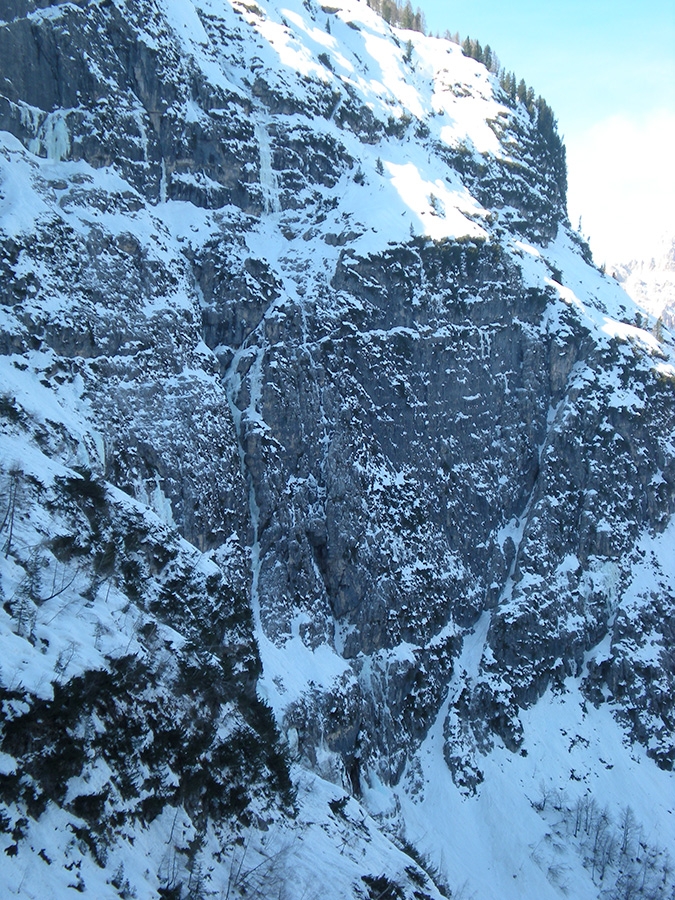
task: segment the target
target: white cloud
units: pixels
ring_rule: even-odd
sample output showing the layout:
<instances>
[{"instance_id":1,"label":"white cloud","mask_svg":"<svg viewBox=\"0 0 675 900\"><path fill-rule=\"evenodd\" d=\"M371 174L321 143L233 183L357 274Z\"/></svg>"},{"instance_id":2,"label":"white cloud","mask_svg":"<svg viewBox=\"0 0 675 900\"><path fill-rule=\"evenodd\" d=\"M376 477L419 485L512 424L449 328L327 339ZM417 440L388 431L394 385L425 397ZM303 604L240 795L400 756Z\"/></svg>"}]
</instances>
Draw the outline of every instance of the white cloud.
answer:
<instances>
[{"instance_id":1,"label":"white cloud","mask_svg":"<svg viewBox=\"0 0 675 900\"><path fill-rule=\"evenodd\" d=\"M569 180L568 203L571 221L575 225L581 215L584 233L588 235L596 262L629 260L653 254L663 234L675 234L675 114L664 110L649 113L640 119L623 116L613 116L597 123L589 129L567 140Z\"/></svg>"}]
</instances>

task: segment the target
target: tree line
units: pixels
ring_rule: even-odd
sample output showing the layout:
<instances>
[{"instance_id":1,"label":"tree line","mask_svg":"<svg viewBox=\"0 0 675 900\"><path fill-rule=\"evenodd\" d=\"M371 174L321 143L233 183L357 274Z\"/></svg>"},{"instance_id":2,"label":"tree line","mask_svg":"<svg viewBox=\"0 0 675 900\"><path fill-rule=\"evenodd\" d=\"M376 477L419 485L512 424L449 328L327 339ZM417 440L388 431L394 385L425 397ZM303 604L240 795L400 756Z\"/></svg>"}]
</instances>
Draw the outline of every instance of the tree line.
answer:
<instances>
[{"instance_id":1,"label":"tree line","mask_svg":"<svg viewBox=\"0 0 675 900\"><path fill-rule=\"evenodd\" d=\"M556 180L564 196L566 193L567 181L566 149L558 133L557 121L552 109L541 95L536 96L533 88L527 85L524 79L518 80L515 74L502 67L496 54L488 43L483 48L479 41L468 37L460 44L464 54L484 64L488 70L497 77L508 104L513 108L523 106L536 125L540 150L546 153L551 159ZM446 33L446 38L454 40L458 37Z\"/></svg>"},{"instance_id":2,"label":"tree line","mask_svg":"<svg viewBox=\"0 0 675 900\"><path fill-rule=\"evenodd\" d=\"M410 0L402 3L397 0L367 0L368 6L377 12L387 23L404 29L416 31L422 33L426 33L426 27L424 15L418 5L414 11Z\"/></svg>"}]
</instances>

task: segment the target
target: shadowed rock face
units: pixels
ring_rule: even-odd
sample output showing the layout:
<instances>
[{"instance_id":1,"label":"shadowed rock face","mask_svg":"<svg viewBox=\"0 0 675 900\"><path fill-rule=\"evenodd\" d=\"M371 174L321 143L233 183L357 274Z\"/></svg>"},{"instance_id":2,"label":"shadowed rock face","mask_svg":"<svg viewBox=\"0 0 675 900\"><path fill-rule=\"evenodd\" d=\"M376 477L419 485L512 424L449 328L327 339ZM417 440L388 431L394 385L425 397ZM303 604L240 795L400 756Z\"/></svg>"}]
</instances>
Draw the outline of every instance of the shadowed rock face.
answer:
<instances>
[{"instance_id":1,"label":"shadowed rock face","mask_svg":"<svg viewBox=\"0 0 675 900\"><path fill-rule=\"evenodd\" d=\"M50 15L37 15L38 5L16 2L0 28L0 127L20 140L10 151L27 166L46 207L29 230L2 235L0 267L8 324L2 336L2 353L44 352L46 383L76 385L105 447L100 474L144 502L166 502L183 536L202 549L238 547L233 579L249 585L261 629L280 648L296 635L311 649L327 644L348 663L343 678L287 704L283 726L298 733L298 752L315 765L320 742L336 754L345 780L356 791L370 769L394 782L442 707L466 631L484 615L491 617L483 657L445 718L446 758L458 782L470 789L480 781L479 751L488 751L496 734L514 751L523 739L518 711L569 675L581 676L585 653L610 633L614 644L606 662L589 674L589 696L608 690L623 705L636 737L648 743L651 732L641 710L668 715L673 701L653 694L651 672L632 665L624 643L644 627L642 613L617 614L644 529L663 530L674 510L673 386L639 345L604 336L559 291L560 274L532 279L515 240L548 242L567 231L564 196L531 127L515 114L496 130L512 157L486 157L433 142L415 123L379 119L352 87L252 66L243 49L248 28L234 12L200 18L223 77L213 80L151 3L50 6ZM486 240L396 239L369 253L358 249L364 229L344 200L364 148L403 144L413 136L493 214ZM653 599L655 633L672 617L672 597ZM655 756L672 767L672 746L665 732ZM35 157L90 165L40 168ZM619 402L622 390L640 402Z\"/></svg>"},{"instance_id":2,"label":"shadowed rock face","mask_svg":"<svg viewBox=\"0 0 675 900\"><path fill-rule=\"evenodd\" d=\"M267 632L284 641L299 610L305 612L304 637L312 643L330 639L337 624L342 653L359 669L362 657L373 658L405 642L415 646L415 661L388 668L385 697L364 696L363 704L381 703L391 716L394 739L421 734L443 698L459 642L446 637L441 650L435 640L445 629L471 627L485 610L491 611L488 648L474 696L461 712L496 733L514 750L520 745L517 706L534 703L549 685L581 673L584 654L608 632L638 534L645 525L659 530L672 514L672 492L655 477L661 471L672 485L672 460L667 461L658 435L673 426L662 386L650 375L643 387L655 421L612 407L612 381L602 384L607 372L628 362L616 344L601 351L569 310L562 311L554 332L550 327L552 295L522 286L517 268L491 247L411 245L365 261L342 257L330 286L358 303L354 312L327 325L331 299L310 308L309 322L322 321L320 336L308 332L302 346L262 339L260 379L265 436L243 430L250 475L259 511L261 615ZM362 735L378 745L384 735L374 711L362 716ZM395 779L404 754L390 770Z\"/></svg>"}]
</instances>

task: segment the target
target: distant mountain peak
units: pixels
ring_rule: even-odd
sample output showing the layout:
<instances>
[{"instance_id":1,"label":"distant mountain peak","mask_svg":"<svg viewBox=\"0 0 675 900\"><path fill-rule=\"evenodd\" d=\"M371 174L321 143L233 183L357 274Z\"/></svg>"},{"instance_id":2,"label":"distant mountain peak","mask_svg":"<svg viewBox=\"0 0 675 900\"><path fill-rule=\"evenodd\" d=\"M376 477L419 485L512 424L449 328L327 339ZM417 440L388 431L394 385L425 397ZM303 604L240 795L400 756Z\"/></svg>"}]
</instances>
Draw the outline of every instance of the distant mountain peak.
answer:
<instances>
[{"instance_id":1,"label":"distant mountain peak","mask_svg":"<svg viewBox=\"0 0 675 900\"><path fill-rule=\"evenodd\" d=\"M652 254L638 260L608 266L607 269L639 306L671 328L675 325L675 236L665 234Z\"/></svg>"}]
</instances>

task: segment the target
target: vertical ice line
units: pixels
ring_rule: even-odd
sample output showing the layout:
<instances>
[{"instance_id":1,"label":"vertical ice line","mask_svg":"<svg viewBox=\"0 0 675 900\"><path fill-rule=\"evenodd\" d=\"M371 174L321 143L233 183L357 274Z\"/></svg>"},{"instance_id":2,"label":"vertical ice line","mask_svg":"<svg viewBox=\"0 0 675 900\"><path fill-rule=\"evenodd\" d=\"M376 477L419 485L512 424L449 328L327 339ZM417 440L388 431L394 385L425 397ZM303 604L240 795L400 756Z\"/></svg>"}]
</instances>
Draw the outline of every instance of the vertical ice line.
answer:
<instances>
[{"instance_id":1,"label":"vertical ice line","mask_svg":"<svg viewBox=\"0 0 675 900\"><path fill-rule=\"evenodd\" d=\"M251 604L254 620L258 634L262 633L258 587L260 562L259 543L259 509L255 493L255 487L252 476L246 467L244 446L246 429L256 420L263 424L257 408L262 396L262 367L264 348L256 347L252 349L241 349L237 351L224 380L227 396L237 435L241 469L248 486L249 511L252 530L251 563ZM249 387L249 402L247 408L242 411L236 401L244 379L238 369L242 357L254 353L254 359L246 376Z\"/></svg>"},{"instance_id":2,"label":"vertical ice line","mask_svg":"<svg viewBox=\"0 0 675 900\"><path fill-rule=\"evenodd\" d=\"M166 166L164 158L162 158L161 167L160 192L160 203L167 203L167 177Z\"/></svg>"},{"instance_id":3,"label":"vertical ice line","mask_svg":"<svg viewBox=\"0 0 675 900\"><path fill-rule=\"evenodd\" d=\"M266 213L276 213L282 211L279 199L279 188L276 174L272 166L272 154L269 136L265 122L257 120L255 126L255 134L259 147L259 174Z\"/></svg>"}]
</instances>

